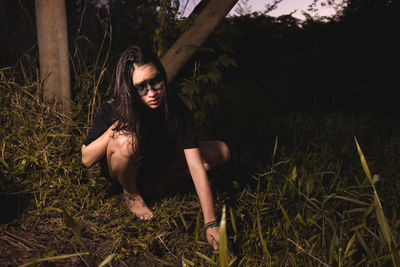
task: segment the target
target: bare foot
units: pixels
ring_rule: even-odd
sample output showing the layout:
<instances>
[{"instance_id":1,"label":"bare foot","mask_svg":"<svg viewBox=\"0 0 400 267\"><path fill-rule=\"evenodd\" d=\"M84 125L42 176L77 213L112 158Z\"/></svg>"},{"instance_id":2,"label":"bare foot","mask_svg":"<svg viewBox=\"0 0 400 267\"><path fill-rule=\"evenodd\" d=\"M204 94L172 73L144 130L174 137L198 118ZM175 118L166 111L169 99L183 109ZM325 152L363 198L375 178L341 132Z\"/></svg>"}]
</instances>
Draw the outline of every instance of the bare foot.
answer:
<instances>
[{"instance_id":1,"label":"bare foot","mask_svg":"<svg viewBox=\"0 0 400 267\"><path fill-rule=\"evenodd\" d=\"M124 190L124 195L125 201L130 211L140 218L138 219L144 220L148 220L152 218L153 218L153 213L144 201L141 195L139 194L133 194L129 193Z\"/></svg>"}]
</instances>

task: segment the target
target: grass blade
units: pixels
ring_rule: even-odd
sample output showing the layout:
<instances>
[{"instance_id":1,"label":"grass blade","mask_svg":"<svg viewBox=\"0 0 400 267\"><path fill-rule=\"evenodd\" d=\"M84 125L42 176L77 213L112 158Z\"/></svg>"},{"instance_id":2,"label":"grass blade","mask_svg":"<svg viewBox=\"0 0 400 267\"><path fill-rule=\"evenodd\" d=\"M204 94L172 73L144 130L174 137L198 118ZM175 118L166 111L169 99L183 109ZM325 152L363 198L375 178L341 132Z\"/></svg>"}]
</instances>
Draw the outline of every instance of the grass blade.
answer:
<instances>
[{"instance_id":1,"label":"grass blade","mask_svg":"<svg viewBox=\"0 0 400 267\"><path fill-rule=\"evenodd\" d=\"M364 171L371 184L374 191L374 197L375 209L377 217L378 223L384 238L388 245L391 251L393 247L397 247L393 234L389 225L385 217L382 206L371 175L369 168L362 151L358 143L356 138L354 137L356 144L357 148ZM394 266L400 266L400 256L399 252L395 253L391 253L392 259ZM392 245L393 242L393 246Z\"/></svg>"},{"instance_id":2,"label":"grass blade","mask_svg":"<svg viewBox=\"0 0 400 267\"><path fill-rule=\"evenodd\" d=\"M259 212L257 210L257 223L258 233L263 250L267 257L268 260L271 256L268 249L265 241L262 235L262 229L261 225Z\"/></svg>"},{"instance_id":3,"label":"grass blade","mask_svg":"<svg viewBox=\"0 0 400 267\"><path fill-rule=\"evenodd\" d=\"M196 265L191 261L184 258L182 258L182 266L185 267L189 265L192 266Z\"/></svg>"},{"instance_id":4,"label":"grass blade","mask_svg":"<svg viewBox=\"0 0 400 267\"><path fill-rule=\"evenodd\" d=\"M274 166L276 153L277 149L278 141L278 136L276 136L274 146L272 158L271 170L272 168L273 170Z\"/></svg>"},{"instance_id":5,"label":"grass blade","mask_svg":"<svg viewBox=\"0 0 400 267\"><path fill-rule=\"evenodd\" d=\"M365 251L366 251L367 256L371 259L375 257L372 253L370 249L364 239L361 234L357 229L356 231L357 237L360 242L360 243Z\"/></svg>"},{"instance_id":6,"label":"grass blade","mask_svg":"<svg viewBox=\"0 0 400 267\"><path fill-rule=\"evenodd\" d=\"M112 260L117 254L113 253L114 254L111 254L104 259L99 265L99 267L102 267L110 263Z\"/></svg>"},{"instance_id":7,"label":"grass blade","mask_svg":"<svg viewBox=\"0 0 400 267\"><path fill-rule=\"evenodd\" d=\"M336 195L338 196L333 196L333 198L339 199L351 202L362 205L368 206L371 204L364 202L354 199L348 197L342 196Z\"/></svg>"},{"instance_id":8,"label":"grass blade","mask_svg":"<svg viewBox=\"0 0 400 267\"><path fill-rule=\"evenodd\" d=\"M23 267L31 265L37 263L41 262L48 261L60 260L69 258L74 257L85 255L89 255L89 252L85 252L81 253L69 254L64 255L48 257L37 259L32 260L22 265L19 266L22 267Z\"/></svg>"},{"instance_id":9,"label":"grass blade","mask_svg":"<svg viewBox=\"0 0 400 267\"><path fill-rule=\"evenodd\" d=\"M357 234L358 233L354 233L350 240L349 241L346 247L346 248L345 252L343 256L343 260L345 259L349 251L353 245L355 241Z\"/></svg>"},{"instance_id":10,"label":"grass blade","mask_svg":"<svg viewBox=\"0 0 400 267\"><path fill-rule=\"evenodd\" d=\"M368 166L365 158L360 147L356 138L357 137L354 137L356 144L357 149L359 154L361 163L364 171L371 184L373 184L372 179L372 177Z\"/></svg>"},{"instance_id":11,"label":"grass blade","mask_svg":"<svg viewBox=\"0 0 400 267\"><path fill-rule=\"evenodd\" d=\"M219 235L220 235L219 244L219 255L220 263L221 267L228 267L229 262L228 255L227 237L226 230L226 206L224 205L223 207L222 216L220 224Z\"/></svg>"},{"instance_id":12,"label":"grass blade","mask_svg":"<svg viewBox=\"0 0 400 267\"><path fill-rule=\"evenodd\" d=\"M230 209L230 213L231 223L234 233L237 234L237 231L236 224L233 211L232 206Z\"/></svg>"},{"instance_id":13,"label":"grass blade","mask_svg":"<svg viewBox=\"0 0 400 267\"><path fill-rule=\"evenodd\" d=\"M209 263L213 265L216 265L216 262L212 260L212 259L201 253L197 251L194 253L199 256L201 258L205 260Z\"/></svg>"},{"instance_id":14,"label":"grass blade","mask_svg":"<svg viewBox=\"0 0 400 267\"><path fill-rule=\"evenodd\" d=\"M291 174L290 180L294 182L296 180L297 176L297 169L298 168L294 167Z\"/></svg>"},{"instance_id":15,"label":"grass blade","mask_svg":"<svg viewBox=\"0 0 400 267\"><path fill-rule=\"evenodd\" d=\"M82 248L86 250L86 247L83 241L81 233L81 225L73 219L73 217L65 210L63 210L63 218L66 225L66 226L70 228L74 236L77 241L82 247Z\"/></svg>"}]
</instances>

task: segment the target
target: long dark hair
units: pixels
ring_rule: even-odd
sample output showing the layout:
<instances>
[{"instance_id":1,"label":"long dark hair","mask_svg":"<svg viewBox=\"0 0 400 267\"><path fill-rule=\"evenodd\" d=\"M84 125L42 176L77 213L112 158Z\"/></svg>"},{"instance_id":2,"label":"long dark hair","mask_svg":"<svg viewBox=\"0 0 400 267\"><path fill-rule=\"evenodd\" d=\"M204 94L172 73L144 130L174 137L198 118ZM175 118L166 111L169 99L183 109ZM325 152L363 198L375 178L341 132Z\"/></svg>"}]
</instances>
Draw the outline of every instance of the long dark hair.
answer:
<instances>
[{"instance_id":1,"label":"long dark hair","mask_svg":"<svg viewBox=\"0 0 400 267\"><path fill-rule=\"evenodd\" d=\"M163 118L167 124L170 122L167 101L167 82L166 73L164 68L160 61L151 51L143 49L135 45L129 47L120 55L116 69L113 103L113 119L118 122L114 131L117 132L124 132L133 136L135 141L132 145L134 150L140 158L142 157L144 152L148 135L148 130L145 125L146 114L150 113L149 109L141 100L136 89L133 87L132 75L136 68L150 63L154 65L162 76L165 84L165 92L160 106L157 111L162 113Z\"/></svg>"}]
</instances>

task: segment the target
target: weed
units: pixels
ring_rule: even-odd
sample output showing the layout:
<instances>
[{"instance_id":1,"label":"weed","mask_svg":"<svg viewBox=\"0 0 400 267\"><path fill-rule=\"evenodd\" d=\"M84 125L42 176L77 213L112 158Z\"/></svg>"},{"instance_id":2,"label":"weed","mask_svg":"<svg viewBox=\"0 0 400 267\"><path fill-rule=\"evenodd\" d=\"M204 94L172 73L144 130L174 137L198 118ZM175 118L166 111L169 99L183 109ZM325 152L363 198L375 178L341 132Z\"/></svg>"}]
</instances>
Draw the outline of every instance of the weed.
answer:
<instances>
[{"instance_id":1,"label":"weed","mask_svg":"<svg viewBox=\"0 0 400 267\"><path fill-rule=\"evenodd\" d=\"M0 112L0 162L2 214L12 214L5 207L18 203L19 212L3 218L0 230L0 257L5 264L26 265L50 262L59 265L100 265L115 264L181 266L269 266L273 265L296 266L368 266L398 265L400 256L398 250L399 204L398 129L389 123L391 131L387 131L383 120L379 126L369 115L363 117L334 113L314 115L303 113L288 113L278 117L270 117L253 127L252 139L242 146L243 138L239 138L241 122L237 121L231 143L235 160L228 169L210 173L215 195L217 210L221 215L221 239L219 255L214 255L201 229L202 222L199 203L194 190L179 191L149 202L156 215L153 220L143 222L134 217L125 206L120 195L112 192L109 183L101 176L98 168L87 170L81 166L80 147L87 130L95 104L88 112L89 100L74 104L74 113L69 116L64 115L56 102L46 103L42 101L41 87L35 70L30 72L21 63L19 67L0 70L0 93L2 101ZM353 136L357 136L368 156L368 165L359 145L354 148ZM234 127L234 123L226 117L225 125ZM79 95L80 99L98 100L98 96L85 98ZM20 78L16 78L22 67L25 74ZM357 150L361 158L361 164L357 157Z\"/></svg>"}]
</instances>

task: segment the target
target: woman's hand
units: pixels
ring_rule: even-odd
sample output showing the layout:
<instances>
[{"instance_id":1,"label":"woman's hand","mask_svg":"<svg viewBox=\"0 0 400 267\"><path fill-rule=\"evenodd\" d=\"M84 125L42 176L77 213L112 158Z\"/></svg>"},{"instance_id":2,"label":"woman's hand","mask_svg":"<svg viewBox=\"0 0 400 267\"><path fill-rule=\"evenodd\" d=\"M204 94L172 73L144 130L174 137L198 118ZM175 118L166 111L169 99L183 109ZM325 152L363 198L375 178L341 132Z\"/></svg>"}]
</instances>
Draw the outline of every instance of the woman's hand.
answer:
<instances>
[{"instance_id":1,"label":"woman's hand","mask_svg":"<svg viewBox=\"0 0 400 267\"><path fill-rule=\"evenodd\" d=\"M109 127L102 135L88 145L89 146L82 145L81 153L82 157L82 162L86 167L90 167L101 159L105 154L107 150L107 147L110 141L110 140L113 136L113 130L115 127L117 123L117 121Z\"/></svg>"},{"instance_id":2,"label":"woman's hand","mask_svg":"<svg viewBox=\"0 0 400 267\"><path fill-rule=\"evenodd\" d=\"M217 253L218 253L219 247L219 227L211 227L206 230L206 235L208 243L214 248L214 252Z\"/></svg>"}]
</instances>

